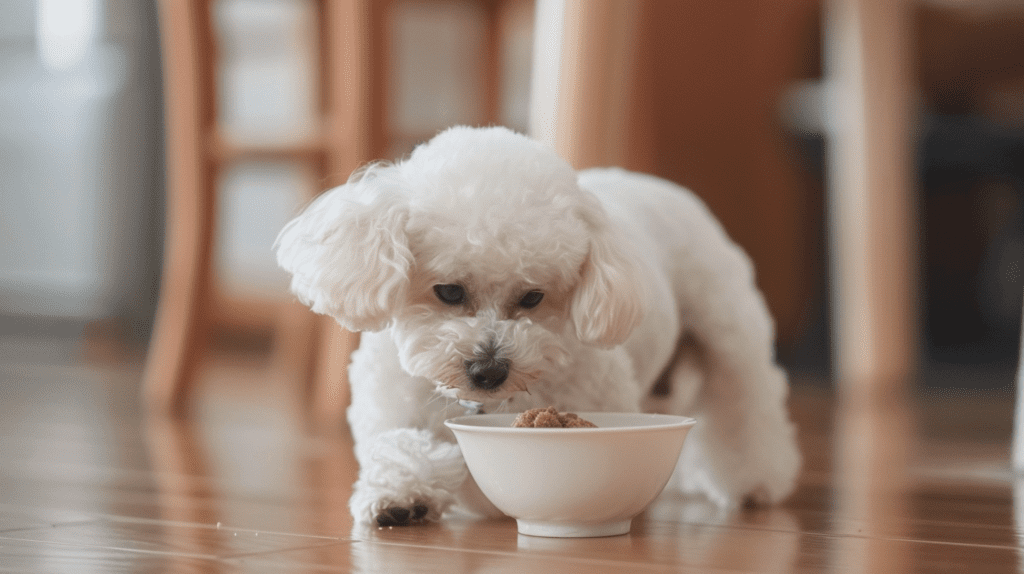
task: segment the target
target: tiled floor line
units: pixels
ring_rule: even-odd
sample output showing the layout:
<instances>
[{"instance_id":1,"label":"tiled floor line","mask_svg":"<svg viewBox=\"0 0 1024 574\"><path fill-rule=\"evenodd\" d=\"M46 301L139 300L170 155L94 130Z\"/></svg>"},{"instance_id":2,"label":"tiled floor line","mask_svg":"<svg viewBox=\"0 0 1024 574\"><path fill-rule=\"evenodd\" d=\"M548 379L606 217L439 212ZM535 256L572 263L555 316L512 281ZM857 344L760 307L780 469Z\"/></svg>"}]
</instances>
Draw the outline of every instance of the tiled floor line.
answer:
<instances>
[{"instance_id":1,"label":"tiled floor line","mask_svg":"<svg viewBox=\"0 0 1024 574\"><path fill-rule=\"evenodd\" d=\"M138 524L181 527L208 530L218 530L228 532L234 532L258 535L266 535L325 540L332 542L351 541L346 537L331 536L290 532L282 532L269 530L238 527L227 525L223 523L211 524L148 518L110 515L97 515L102 522L113 523Z\"/></svg>"},{"instance_id":2,"label":"tiled floor line","mask_svg":"<svg viewBox=\"0 0 1024 574\"><path fill-rule=\"evenodd\" d=\"M117 515L90 512L91 518L81 520L52 522L48 521L43 525L21 526L9 529L0 530L0 535L18 532L53 529L68 526L80 526L92 524L107 524L114 523L181 527L208 530L219 530L259 535L265 535L325 540L335 542L355 541L352 537L331 536L316 534L309 534L237 527L221 523L211 524ZM23 513L29 509L18 507L19 511Z\"/></svg>"},{"instance_id":3,"label":"tiled floor line","mask_svg":"<svg viewBox=\"0 0 1024 574\"><path fill-rule=\"evenodd\" d=\"M267 556L273 556L277 554L296 552L304 550L320 550L335 547L347 546L361 542L356 540L339 540L335 542L274 549L223 555L217 557L222 560L234 560L252 558L257 558Z\"/></svg>"},{"instance_id":4,"label":"tiled floor line","mask_svg":"<svg viewBox=\"0 0 1024 574\"><path fill-rule=\"evenodd\" d=\"M136 554L190 558L210 560L217 560L221 558L215 555L184 552L131 548L120 546L110 546L98 544L91 544L45 540L40 540L29 538L22 538L0 535L0 541L6 540L10 541L28 543L45 546L47 545L74 548L114 551Z\"/></svg>"},{"instance_id":5,"label":"tiled floor line","mask_svg":"<svg viewBox=\"0 0 1024 574\"><path fill-rule=\"evenodd\" d=\"M43 545L54 545L66 547L114 550L140 554L196 558L211 560L225 560L313 549L319 549L337 545L350 544L358 541L333 537L311 536L289 533L268 532L263 530L241 529L167 521L143 519L111 520L102 519L61 523L51 525L12 529L0 532L0 541L7 540ZM110 524L115 522L201 528L207 530L222 530L226 532L259 534L321 540L316 544L304 544L259 551L234 553L221 555L213 554L201 554L168 550L139 549L115 545L88 544L12 536L10 534L52 531L65 526L69 527Z\"/></svg>"},{"instance_id":6,"label":"tiled floor line","mask_svg":"<svg viewBox=\"0 0 1024 574\"><path fill-rule=\"evenodd\" d=\"M39 531L52 530L64 527L86 526L86 525L102 523L102 519L90 519L88 520L82 520L63 522L48 522L44 525L38 525L18 527L0 530L0 537L6 537L6 535L23 532Z\"/></svg>"},{"instance_id":7,"label":"tiled floor line","mask_svg":"<svg viewBox=\"0 0 1024 574\"><path fill-rule=\"evenodd\" d=\"M806 532L801 534L818 538L824 538L838 540L848 540L852 539L863 540L871 540L889 542L895 542L917 544L924 544L936 546L944 546L968 548L1009 550L1017 550L1019 545L1009 544L1010 545L961 542L943 541L904 537L874 536L858 534L835 534Z\"/></svg>"}]
</instances>

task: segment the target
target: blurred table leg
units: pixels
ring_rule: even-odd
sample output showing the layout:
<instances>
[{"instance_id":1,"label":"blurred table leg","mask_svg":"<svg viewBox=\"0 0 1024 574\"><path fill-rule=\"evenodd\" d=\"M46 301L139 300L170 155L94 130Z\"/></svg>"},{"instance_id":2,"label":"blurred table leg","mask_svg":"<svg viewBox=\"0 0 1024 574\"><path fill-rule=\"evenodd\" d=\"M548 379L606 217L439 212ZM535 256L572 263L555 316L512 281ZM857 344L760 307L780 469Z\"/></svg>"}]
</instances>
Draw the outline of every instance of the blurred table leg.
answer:
<instances>
[{"instance_id":1,"label":"blurred table leg","mask_svg":"<svg viewBox=\"0 0 1024 574\"><path fill-rule=\"evenodd\" d=\"M832 267L831 285L834 322L834 357L838 381L845 392L870 392L904 385L915 369L918 315L916 305L915 208L913 171L911 74L908 49L910 5L903 0L832 0L826 4L826 68L830 93L828 163L828 214Z\"/></svg>"},{"instance_id":2,"label":"blurred table leg","mask_svg":"<svg viewBox=\"0 0 1024 574\"><path fill-rule=\"evenodd\" d=\"M643 3L611 0L544 0L537 3L531 102L531 135L550 144L576 168L610 165L626 165L630 125L629 109L635 71L636 47Z\"/></svg>"}]
</instances>

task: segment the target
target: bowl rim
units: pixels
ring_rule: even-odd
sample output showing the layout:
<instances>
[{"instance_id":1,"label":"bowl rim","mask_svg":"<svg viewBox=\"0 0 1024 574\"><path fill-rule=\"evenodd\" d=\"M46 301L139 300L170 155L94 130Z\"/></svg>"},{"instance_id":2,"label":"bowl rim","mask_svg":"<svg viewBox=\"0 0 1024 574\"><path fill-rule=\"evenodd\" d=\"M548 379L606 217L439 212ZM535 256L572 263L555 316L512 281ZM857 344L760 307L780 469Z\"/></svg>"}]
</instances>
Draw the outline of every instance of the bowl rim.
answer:
<instances>
[{"instance_id":1,"label":"bowl rim","mask_svg":"<svg viewBox=\"0 0 1024 574\"><path fill-rule=\"evenodd\" d=\"M640 415L654 419L662 419L664 422L631 426L617 426L561 428L494 426L465 424L466 419L497 418L513 418L520 413L494 413L463 415L444 420L444 425L453 430L493 434L561 435L627 433L641 433L690 428L696 424L697 420L691 417L658 413L628 412L579 412L575 413L582 418L605 415Z\"/></svg>"}]
</instances>

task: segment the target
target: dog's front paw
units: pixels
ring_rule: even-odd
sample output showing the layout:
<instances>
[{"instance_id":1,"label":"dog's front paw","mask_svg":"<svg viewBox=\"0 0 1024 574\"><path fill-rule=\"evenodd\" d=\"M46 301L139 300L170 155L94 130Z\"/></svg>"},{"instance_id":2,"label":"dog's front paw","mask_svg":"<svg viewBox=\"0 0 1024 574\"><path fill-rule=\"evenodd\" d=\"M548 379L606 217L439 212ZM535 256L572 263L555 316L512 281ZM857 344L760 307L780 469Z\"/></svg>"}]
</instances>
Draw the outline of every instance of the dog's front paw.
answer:
<instances>
[{"instance_id":1,"label":"dog's front paw","mask_svg":"<svg viewBox=\"0 0 1024 574\"><path fill-rule=\"evenodd\" d=\"M369 444L356 445L362 449L360 476L355 485L350 505L353 516L357 522L382 526L396 526L436 520L455 502L455 495L467 477L468 472L457 445L436 439L431 432L420 429L394 429L374 437Z\"/></svg>"},{"instance_id":2,"label":"dog's front paw","mask_svg":"<svg viewBox=\"0 0 1024 574\"><path fill-rule=\"evenodd\" d=\"M394 490L385 490L363 483L358 483L350 501L350 508L357 522L384 527L412 525L439 520L441 516L452 504L451 496L435 492L432 498L429 493L421 492L403 495Z\"/></svg>"},{"instance_id":3,"label":"dog's front paw","mask_svg":"<svg viewBox=\"0 0 1024 574\"><path fill-rule=\"evenodd\" d=\"M429 512L429 507L425 504L414 504L411 509L400 506L393 506L380 513L374 518L377 525L382 527L391 526L402 526L423 521Z\"/></svg>"}]
</instances>

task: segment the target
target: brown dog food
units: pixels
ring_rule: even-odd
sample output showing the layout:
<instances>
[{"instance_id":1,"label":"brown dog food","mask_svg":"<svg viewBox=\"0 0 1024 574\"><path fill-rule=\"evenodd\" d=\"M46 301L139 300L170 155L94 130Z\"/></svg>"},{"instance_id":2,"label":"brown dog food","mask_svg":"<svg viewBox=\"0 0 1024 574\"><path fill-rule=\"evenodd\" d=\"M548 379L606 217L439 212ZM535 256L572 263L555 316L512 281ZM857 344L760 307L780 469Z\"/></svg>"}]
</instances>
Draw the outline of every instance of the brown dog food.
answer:
<instances>
[{"instance_id":1,"label":"brown dog food","mask_svg":"<svg viewBox=\"0 0 1024 574\"><path fill-rule=\"evenodd\" d=\"M531 409L519 414L512 425L512 427L553 428L596 428L596 425L591 422L581 418L577 415L573 413L560 413L552 406L551 407Z\"/></svg>"}]
</instances>

